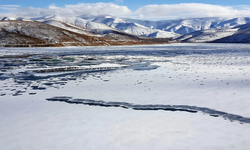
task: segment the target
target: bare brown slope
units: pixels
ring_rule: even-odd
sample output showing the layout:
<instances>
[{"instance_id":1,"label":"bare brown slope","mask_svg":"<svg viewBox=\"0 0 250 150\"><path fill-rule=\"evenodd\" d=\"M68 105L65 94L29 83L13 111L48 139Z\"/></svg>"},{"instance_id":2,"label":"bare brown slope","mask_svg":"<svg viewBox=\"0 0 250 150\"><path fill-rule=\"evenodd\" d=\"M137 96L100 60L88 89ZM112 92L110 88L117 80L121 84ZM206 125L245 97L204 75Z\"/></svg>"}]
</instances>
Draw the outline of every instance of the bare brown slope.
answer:
<instances>
[{"instance_id":1,"label":"bare brown slope","mask_svg":"<svg viewBox=\"0 0 250 150\"><path fill-rule=\"evenodd\" d=\"M33 21L0 21L0 32L1 36L0 41L0 46L16 46L14 47L23 46L91 46L114 45L126 45L137 44L162 43L162 41L155 41L153 42L149 40L144 38L140 39L139 37L134 37L130 35L119 34L115 33L110 34L109 37L104 37L92 36L81 34L60 28L39 22Z\"/></svg>"},{"instance_id":2,"label":"bare brown slope","mask_svg":"<svg viewBox=\"0 0 250 150\"><path fill-rule=\"evenodd\" d=\"M3 30L1 31L0 32L0 46L11 47L24 47L31 46L42 47L46 46L47 47L52 46L54 45L49 43L49 42L25 35L24 35L17 33L13 33Z\"/></svg>"}]
</instances>

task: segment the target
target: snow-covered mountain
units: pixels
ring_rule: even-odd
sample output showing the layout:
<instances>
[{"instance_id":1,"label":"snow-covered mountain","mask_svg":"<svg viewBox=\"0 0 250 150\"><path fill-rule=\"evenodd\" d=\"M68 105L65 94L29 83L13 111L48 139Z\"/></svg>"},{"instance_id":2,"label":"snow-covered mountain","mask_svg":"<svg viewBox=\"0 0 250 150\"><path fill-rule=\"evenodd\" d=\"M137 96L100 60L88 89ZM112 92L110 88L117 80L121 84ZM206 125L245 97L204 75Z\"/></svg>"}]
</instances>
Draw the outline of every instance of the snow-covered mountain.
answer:
<instances>
[{"instance_id":1,"label":"snow-covered mountain","mask_svg":"<svg viewBox=\"0 0 250 150\"><path fill-rule=\"evenodd\" d=\"M168 32L156 29L149 28L139 24L135 23L115 23L110 26L114 28L115 28L121 31L132 34L146 37L159 38L170 38L179 36L181 35L172 32Z\"/></svg>"},{"instance_id":2,"label":"snow-covered mountain","mask_svg":"<svg viewBox=\"0 0 250 150\"><path fill-rule=\"evenodd\" d=\"M117 41L127 41L140 40L150 42L154 41L157 42L161 41L165 42L169 39L173 39L174 41L187 42L250 42L248 37L250 30L250 18L246 17L234 18L201 18L179 19L174 20L152 21L139 20L126 18L120 18L108 15L94 16L79 16L69 17L54 15L46 16L35 18L8 17L0 18L2 22L15 21L34 23L38 22L49 25L59 28L64 31L64 30L72 32L75 34L80 34L86 36L101 38L106 38L110 40ZM29 34L33 34L30 29L25 35L30 36ZM15 30L15 34L17 32L22 34L25 32L20 32L19 30ZM34 37L43 40L41 37L31 35ZM152 40L152 38L160 39L158 40ZM57 38L54 38L55 41L58 41ZM4 31L9 31L4 28ZM53 39L52 37L46 39ZM44 40L49 42L50 40Z\"/></svg>"},{"instance_id":3,"label":"snow-covered mountain","mask_svg":"<svg viewBox=\"0 0 250 150\"><path fill-rule=\"evenodd\" d=\"M71 31L79 31L80 33L85 32L91 34L90 32L99 34L111 32L116 31L121 31L127 33L146 37L157 38L176 38L186 34L192 33L193 35L197 30L201 35L201 32L220 32L221 34L209 40L215 40L221 37L232 34L231 30L224 30L227 29L231 29L240 25L250 23L250 18L246 17L234 18L200 18L178 19L172 20L150 21L142 20L126 18L120 18L113 16L109 15L91 16L79 16L69 17L54 15L35 18L31 18L29 19L45 23L65 29L69 29L69 25ZM24 18L7 17L2 20L21 20ZM211 30L209 31L202 31L204 30Z\"/></svg>"},{"instance_id":4,"label":"snow-covered mountain","mask_svg":"<svg viewBox=\"0 0 250 150\"><path fill-rule=\"evenodd\" d=\"M232 28L236 26L245 24L250 22L250 18L244 17L246 18L240 17L242 18L235 18L231 19L227 18L199 18L179 19L173 20L153 21L144 21L132 19L127 19L127 21L135 22L145 26L150 27L156 29L172 32L173 32L184 35L195 31L210 29L227 29Z\"/></svg>"},{"instance_id":5,"label":"snow-covered mountain","mask_svg":"<svg viewBox=\"0 0 250 150\"><path fill-rule=\"evenodd\" d=\"M27 18L19 17L7 16L9 17L4 17L0 19L2 21L10 20L8 21L12 20L23 21L32 21L32 20Z\"/></svg>"},{"instance_id":6,"label":"snow-covered mountain","mask_svg":"<svg viewBox=\"0 0 250 150\"><path fill-rule=\"evenodd\" d=\"M225 37L230 36L236 33L238 29L208 29L206 30L201 30L197 31L187 34L184 35L176 39L176 40L184 42L195 42L200 43L205 42L209 42L220 39Z\"/></svg>"},{"instance_id":7,"label":"snow-covered mountain","mask_svg":"<svg viewBox=\"0 0 250 150\"><path fill-rule=\"evenodd\" d=\"M41 22L37 21L33 21L28 19L24 21L22 19L21 21L16 18L4 17L0 23L0 46L13 46L17 47L30 46L85 46L90 45L88 46L109 45L125 45L159 43L165 43L169 41L166 39L161 39L157 40L150 38L139 37L139 36L129 34L113 29L106 33L99 34L95 34L89 31L88 29L59 21L51 20Z\"/></svg>"},{"instance_id":8,"label":"snow-covered mountain","mask_svg":"<svg viewBox=\"0 0 250 150\"><path fill-rule=\"evenodd\" d=\"M94 34L87 29L82 27L79 27L75 25L69 24L62 22L54 20L50 20L46 21L41 22L47 24L48 24L53 26L61 28L67 30L81 34L83 34L93 36L99 36L95 34Z\"/></svg>"},{"instance_id":9,"label":"snow-covered mountain","mask_svg":"<svg viewBox=\"0 0 250 150\"><path fill-rule=\"evenodd\" d=\"M73 43L77 45L91 45L96 42L97 44L97 41L102 41L99 39L94 41L95 37L90 36L82 34L77 34L77 33L66 30L42 23L35 21L25 21L9 20L5 20L0 22L0 41L1 45L14 45L12 46L18 45L16 46L25 45L37 45L35 46L47 44L54 45L63 45L66 43ZM98 42L101 43L103 42Z\"/></svg>"},{"instance_id":10,"label":"snow-covered mountain","mask_svg":"<svg viewBox=\"0 0 250 150\"><path fill-rule=\"evenodd\" d=\"M117 29L101 23L89 21L81 18L79 17L67 17L55 15L51 15L53 16L46 16L38 18L32 18L32 20L37 21L44 23L61 28L82 34L85 34L93 36L100 36L102 37L106 35L107 34L111 34L111 33L119 35L127 35L136 39L138 39L137 35L141 35L139 34L133 34L130 32L126 32L122 30L119 30ZM155 36L167 36L167 34L163 31L159 30ZM150 35L147 37L151 37L154 38L154 35ZM169 35L172 37L173 34ZM137 25L140 26L142 25Z\"/></svg>"},{"instance_id":11,"label":"snow-covered mountain","mask_svg":"<svg viewBox=\"0 0 250 150\"><path fill-rule=\"evenodd\" d=\"M201 30L212 29L228 29L241 25L248 23L250 23L250 18L246 17L234 18L215 18L217 17L211 18L198 18L180 19L170 20L152 21L140 20L136 19L124 18L119 18L112 16L108 15L110 16L78 16L80 17L87 20L94 22L102 23L115 28L119 29L119 27L123 25L122 24L128 28L130 28L127 26L133 26L136 24L152 29L156 29L160 30L174 33L183 35L186 34L197 31Z\"/></svg>"},{"instance_id":12,"label":"snow-covered mountain","mask_svg":"<svg viewBox=\"0 0 250 150\"><path fill-rule=\"evenodd\" d=\"M132 22L127 19L124 19L115 17L108 15L103 15L95 17L93 16L79 16L80 18L88 20L94 22L105 24L111 27L124 32L132 34L146 37L159 38L171 38L180 36L179 34L172 32L163 31L163 30L154 29L150 27L145 26L139 23L137 23L137 21Z\"/></svg>"},{"instance_id":13,"label":"snow-covered mountain","mask_svg":"<svg viewBox=\"0 0 250 150\"><path fill-rule=\"evenodd\" d=\"M32 18L32 20L38 21L44 23L61 28L82 34L86 34L94 36L103 36L106 34L112 33L114 32L118 32L120 31L116 29L104 24L90 21L77 17L67 17L55 15L51 15L53 16L46 16L38 18Z\"/></svg>"},{"instance_id":14,"label":"snow-covered mountain","mask_svg":"<svg viewBox=\"0 0 250 150\"><path fill-rule=\"evenodd\" d=\"M213 29L201 30L186 34L180 37L176 38L177 41L188 42L198 42L196 43L203 42L210 42L229 43L250 43L250 23L246 23L248 24L239 25L229 29L225 28L226 29Z\"/></svg>"},{"instance_id":15,"label":"snow-covered mountain","mask_svg":"<svg viewBox=\"0 0 250 150\"><path fill-rule=\"evenodd\" d=\"M233 34L233 35L222 38L214 41L214 42L223 43L250 43L250 23L246 23L248 24L241 25L234 28L235 29L238 31Z\"/></svg>"},{"instance_id":16,"label":"snow-covered mountain","mask_svg":"<svg viewBox=\"0 0 250 150\"><path fill-rule=\"evenodd\" d=\"M53 16L46 16L38 18L30 18L33 20L41 22L54 21L58 21L69 24L80 27L88 29L98 29L107 30L105 29L109 30L114 29L104 24L94 22L90 21L77 17L68 17L56 15L51 15Z\"/></svg>"},{"instance_id":17,"label":"snow-covered mountain","mask_svg":"<svg viewBox=\"0 0 250 150\"><path fill-rule=\"evenodd\" d=\"M168 32L156 29L152 29L141 25L136 23L126 23L121 19L118 18L114 20L113 21L114 24L110 25L108 19L109 21L109 16L104 16L104 18L106 17L107 19L104 24L101 20L99 21L98 22L98 17L94 19L97 21L92 21L84 19L80 17L67 17L55 15L51 16L47 16L38 18L32 18L32 20L38 21L66 29L67 29L64 24L63 26L61 23L65 23L69 26L74 26L74 28L84 28L88 29L88 31L100 34L116 31L121 31L130 34L147 37L156 38L168 38L177 37L181 35L172 32ZM112 17L111 20L113 19Z\"/></svg>"}]
</instances>

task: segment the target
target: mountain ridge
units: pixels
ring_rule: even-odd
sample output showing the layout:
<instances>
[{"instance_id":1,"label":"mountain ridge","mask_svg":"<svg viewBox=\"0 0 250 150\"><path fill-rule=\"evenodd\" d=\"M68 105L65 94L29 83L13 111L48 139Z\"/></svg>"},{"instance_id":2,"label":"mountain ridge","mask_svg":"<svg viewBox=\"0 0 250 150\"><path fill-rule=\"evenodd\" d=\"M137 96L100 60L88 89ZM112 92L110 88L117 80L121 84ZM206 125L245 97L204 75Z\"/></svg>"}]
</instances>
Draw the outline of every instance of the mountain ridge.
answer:
<instances>
[{"instance_id":1,"label":"mountain ridge","mask_svg":"<svg viewBox=\"0 0 250 150\"><path fill-rule=\"evenodd\" d=\"M167 39L163 40L152 40L148 38L145 38L124 33L118 31L117 30L115 34L113 33L98 35L91 33L93 35L69 31L71 30L61 28L40 22L36 21L30 21L8 20L4 20L0 22L0 46L7 47L22 47L37 46L35 47L44 46L98 46L121 45L129 45L144 44L163 43L167 43L168 41Z\"/></svg>"},{"instance_id":2,"label":"mountain ridge","mask_svg":"<svg viewBox=\"0 0 250 150\"><path fill-rule=\"evenodd\" d=\"M5 28L2 27L3 22L19 21L19 23L24 22L31 24L35 24L40 23L45 26L48 25L59 32L70 32L71 36L79 37L80 36L85 36L98 39L102 38L99 43L99 45L122 45L129 42L142 44L145 43L160 43L177 42L204 43L208 42L239 43L250 43L250 34L249 36L250 28L250 18L246 17L232 18L218 18L214 17L208 18L193 18L183 19L167 20L153 21L141 20L126 18L121 18L109 15L91 16L78 16L68 17L56 15L49 15L51 16L46 16L34 18L12 17L11 16L2 18L0 24L1 37L0 42L5 43L9 39L15 35L18 37L16 40L22 37L28 41L36 39L42 40L42 43L53 44L59 43L63 46L58 37L54 37L48 34L46 35L50 39L45 39L35 36L41 34L40 32L31 34L31 30L25 31L27 32L17 30L13 31L7 30L11 27ZM83 40L77 40L72 37L66 37L73 43L77 41L79 46L88 45L92 45L94 44L84 44ZM66 34L59 34L63 37ZM5 35L7 39L3 39ZM102 43L104 40L106 44Z\"/></svg>"}]
</instances>

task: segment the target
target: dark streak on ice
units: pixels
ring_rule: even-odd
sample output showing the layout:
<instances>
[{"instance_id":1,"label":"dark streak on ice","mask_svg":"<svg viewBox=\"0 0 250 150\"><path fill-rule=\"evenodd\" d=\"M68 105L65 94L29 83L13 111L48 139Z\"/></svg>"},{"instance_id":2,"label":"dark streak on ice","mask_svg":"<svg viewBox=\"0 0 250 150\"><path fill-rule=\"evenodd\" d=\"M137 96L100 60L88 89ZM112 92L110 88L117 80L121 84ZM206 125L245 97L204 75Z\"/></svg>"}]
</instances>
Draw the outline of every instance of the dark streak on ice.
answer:
<instances>
[{"instance_id":1,"label":"dark streak on ice","mask_svg":"<svg viewBox=\"0 0 250 150\"><path fill-rule=\"evenodd\" d=\"M80 104L93 106L110 107L119 107L127 109L142 110L155 110L174 111L181 111L185 112L194 113L201 112L209 115L213 117L222 117L231 121L238 121L242 123L250 123L250 118L243 117L239 115L232 114L208 108L202 107L193 106L183 105L160 105L162 104L156 105L158 104L152 105L145 105L135 104L123 102L111 102L99 101L87 99L74 99L71 97L67 97L61 96L63 97L58 97L48 98L45 100L52 101L59 101L68 103L73 104Z\"/></svg>"}]
</instances>

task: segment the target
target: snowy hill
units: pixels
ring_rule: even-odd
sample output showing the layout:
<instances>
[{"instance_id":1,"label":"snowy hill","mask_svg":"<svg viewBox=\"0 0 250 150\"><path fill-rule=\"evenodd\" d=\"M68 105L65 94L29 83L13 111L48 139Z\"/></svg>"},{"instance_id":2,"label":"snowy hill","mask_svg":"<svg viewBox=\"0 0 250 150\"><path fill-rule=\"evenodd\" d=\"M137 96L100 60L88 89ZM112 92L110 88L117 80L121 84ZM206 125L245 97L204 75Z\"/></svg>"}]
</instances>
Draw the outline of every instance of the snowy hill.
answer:
<instances>
[{"instance_id":1,"label":"snowy hill","mask_svg":"<svg viewBox=\"0 0 250 150\"><path fill-rule=\"evenodd\" d=\"M176 39L176 40L184 42L198 42L196 43L203 42L209 42L220 39L225 37L230 36L236 33L237 31L237 29L209 29L207 30L202 30L190 33L182 36Z\"/></svg>"},{"instance_id":2,"label":"snowy hill","mask_svg":"<svg viewBox=\"0 0 250 150\"><path fill-rule=\"evenodd\" d=\"M10 20L8 21L12 20L25 21L33 21L31 20L26 18L18 17L8 16L10 17L4 17L0 19L2 21L3 21Z\"/></svg>"},{"instance_id":3,"label":"snowy hill","mask_svg":"<svg viewBox=\"0 0 250 150\"><path fill-rule=\"evenodd\" d=\"M228 43L250 43L250 23L248 23L246 24L237 26L230 29L212 29L202 30L198 31L183 35L183 36L176 38L177 41L188 42L197 42L195 43L202 42L209 42Z\"/></svg>"},{"instance_id":4,"label":"snowy hill","mask_svg":"<svg viewBox=\"0 0 250 150\"><path fill-rule=\"evenodd\" d=\"M136 22L132 22L125 20L121 18L114 17L109 15L106 16L104 15L100 16L96 16L98 17L90 16L78 16L81 18L86 19L90 21L100 23L105 24L111 27L124 32L132 34L146 37L159 38L171 38L175 37L180 36L180 35L176 33L163 31L164 30L153 29Z\"/></svg>"},{"instance_id":5,"label":"snowy hill","mask_svg":"<svg viewBox=\"0 0 250 150\"><path fill-rule=\"evenodd\" d=\"M186 34L196 31L208 29L227 29L231 28L248 23L250 23L250 18L246 17L234 18L215 18L217 17L211 18L200 18L178 19L172 20L152 21L140 20L136 19L124 18L119 18L112 16L79 16L82 18L91 21L105 24L118 29L121 24L123 24L129 28L128 26L134 26L134 24L138 24L151 29L156 29L183 35ZM116 25L119 24L119 26Z\"/></svg>"},{"instance_id":6,"label":"snowy hill","mask_svg":"<svg viewBox=\"0 0 250 150\"><path fill-rule=\"evenodd\" d=\"M139 24L135 23L115 23L110 26L124 32L137 35L146 37L159 38L170 38L179 36L181 35L172 32L168 32L160 30L154 29L149 28Z\"/></svg>"},{"instance_id":7,"label":"snowy hill","mask_svg":"<svg viewBox=\"0 0 250 150\"><path fill-rule=\"evenodd\" d=\"M31 19L37 21L51 25L78 33L91 35L94 36L98 36L99 33L99 36L105 36L105 34L114 33L114 32L118 33L120 31L116 29L104 24L100 23L93 22L77 17L67 17L55 15L51 16L46 16L38 18L33 18Z\"/></svg>"},{"instance_id":8,"label":"snowy hill","mask_svg":"<svg viewBox=\"0 0 250 150\"><path fill-rule=\"evenodd\" d=\"M92 33L88 30L86 28L80 27L70 24L69 24L62 22L53 20L50 20L46 21L41 22L47 24L48 24L53 26L61 28L67 30L81 34L83 34L93 36L97 36L97 35Z\"/></svg>"},{"instance_id":9,"label":"snowy hill","mask_svg":"<svg viewBox=\"0 0 250 150\"><path fill-rule=\"evenodd\" d=\"M177 38L181 36L181 35L185 35L184 40L186 40L199 34L199 35L204 34L209 37L214 37L207 40L209 41L216 40L233 34L234 30L225 30L230 29L250 23L250 18L245 17L235 18L200 18L178 19L172 20L150 21L143 20L124 18L120 18L109 15L91 16L79 16L69 17L54 15L36 18L31 18L31 20L37 21L45 23L65 29L74 32L85 33L83 34L93 35L93 33L100 34L105 34L120 31L130 34L153 38ZM2 20L21 20L24 18L7 17ZM193 41L206 42L207 37L200 39L201 35L199 38L193 39ZM213 33L218 32L216 35ZM203 31L207 29L209 31Z\"/></svg>"},{"instance_id":10,"label":"snowy hill","mask_svg":"<svg viewBox=\"0 0 250 150\"><path fill-rule=\"evenodd\" d=\"M38 18L32 18L32 20L33 20L41 22L51 21L51 20L55 21L59 21L65 23L88 29L100 29L104 30L109 29L109 30L113 29L108 26L103 24L102 24L94 22L89 21L78 17L66 17L57 15L53 15L51 16L46 16Z\"/></svg>"},{"instance_id":11,"label":"snowy hill","mask_svg":"<svg viewBox=\"0 0 250 150\"><path fill-rule=\"evenodd\" d=\"M235 29L238 31L233 34L233 35L222 38L214 41L214 42L223 43L250 43L250 23L246 24L243 25L239 26L238 26L233 29Z\"/></svg>"},{"instance_id":12,"label":"snowy hill","mask_svg":"<svg viewBox=\"0 0 250 150\"><path fill-rule=\"evenodd\" d=\"M196 31L201 30L210 29L214 29L231 28L240 25L250 22L250 18L236 18L232 19L224 18L191 18L189 19L182 19L174 20L162 21L158 21L152 22L148 21L142 22L144 21L139 22L142 24L143 23L146 25L144 26L149 26L154 28L166 31L169 31L181 34L185 34Z\"/></svg>"},{"instance_id":13,"label":"snowy hill","mask_svg":"<svg viewBox=\"0 0 250 150\"><path fill-rule=\"evenodd\" d=\"M146 37L157 38L170 38L179 36L181 35L172 32L168 32L160 30L154 29L149 28L136 23L127 23L121 19L119 18L113 18L110 16L101 16L94 18L87 17L88 20L84 19L80 17L67 17L55 15L51 15L53 16L46 16L38 18L32 18L32 21L33 20L46 23L50 23L51 25L58 25L57 23L53 24L52 21L57 21L61 22L80 27L88 29L94 31L99 34L108 32L113 31L121 31L127 33ZM62 27L61 24L60 27Z\"/></svg>"},{"instance_id":14,"label":"snowy hill","mask_svg":"<svg viewBox=\"0 0 250 150\"><path fill-rule=\"evenodd\" d=\"M39 18L32 18L32 20L38 21L44 23L58 27L62 28L66 30L70 30L70 31L82 34L85 34L93 36L104 36L107 34L113 33L117 34L121 34L125 35L126 33L131 34L133 33L128 32L120 32L124 30L117 30L117 29L101 23L98 23L94 22L79 18L80 17L67 17L55 15L51 16L47 16ZM141 34L134 34L132 35L127 35L130 36L130 37L135 35L134 39L135 38L140 38L135 36ZM164 35L164 31L158 31L161 35Z\"/></svg>"},{"instance_id":15,"label":"snowy hill","mask_svg":"<svg viewBox=\"0 0 250 150\"><path fill-rule=\"evenodd\" d=\"M239 25L244 25L242 24L250 23L250 18L246 17L245 18L241 17L243 18L235 18L231 19L225 18L197 18L181 19L173 20L153 21L146 21L131 19L124 19L128 22L135 22L142 25L156 29L172 32L174 32L180 34L187 34L196 31L208 29L227 29L235 27Z\"/></svg>"},{"instance_id":16,"label":"snowy hill","mask_svg":"<svg viewBox=\"0 0 250 150\"><path fill-rule=\"evenodd\" d=\"M0 21L0 46L16 47L39 46L88 46L111 45L128 45L139 44L162 43L167 43L169 39L161 39L157 40L150 38L145 38L133 35L118 31L114 31L106 33L100 34L94 34L88 31L87 29L76 26L58 21L54 21L52 20L48 21L44 21L44 23L36 21L22 21L14 20L17 18L12 18L12 20L4 20Z\"/></svg>"},{"instance_id":17,"label":"snowy hill","mask_svg":"<svg viewBox=\"0 0 250 150\"><path fill-rule=\"evenodd\" d=\"M62 31L74 32L72 33L81 35L107 39L114 42L128 41L133 42L142 40L144 42L161 42L165 42L169 39L173 39L174 41L185 42L221 42L225 43L232 42L249 42L250 18L246 17L234 18L197 18L181 19L171 20L153 21L149 21L125 18L120 18L108 15L94 16L79 16L69 17L54 15L46 16L35 18L7 17L1 18L1 22L16 21L25 22L33 25L37 23L46 24L60 29L60 33ZM51 43L60 43L61 37L54 37L46 33L46 38L38 35L44 35L35 29L29 31L27 26L25 32L16 29L10 34L19 34L18 37L22 35L30 36ZM10 32L8 29L12 27L6 27L1 31ZM107 45L115 43L108 42ZM13 28L17 28L14 25Z\"/></svg>"},{"instance_id":18,"label":"snowy hill","mask_svg":"<svg viewBox=\"0 0 250 150\"><path fill-rule=\"evenodd\" d=\"M91 45L98 41L99 40L94 40L94 37L89 36L82 34L78 34L49 25L42 23L34 21L22 21L10 20L12 21L6 20L8 21L1 21L0 24L0 37L1 35L0 41L1 45L5 46L8 45L16 46L25 45L34 45L39 46L39 45L43 46L44 44L48 44L52 46L55 45L59 46L60 45L62 46L68 43L73 43L77 45ZM103 42L98 42L101 43Z\"/></svg>"}]
</instances>

